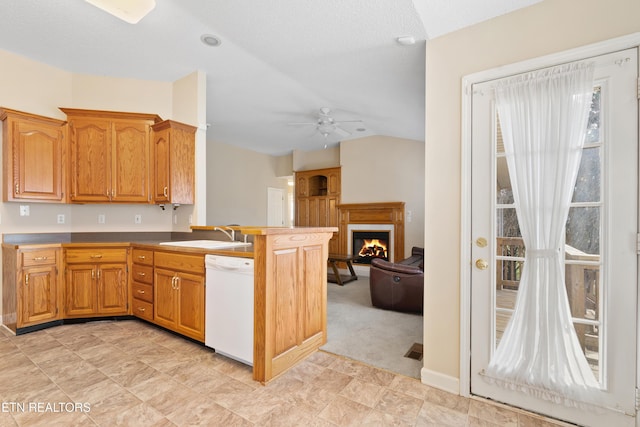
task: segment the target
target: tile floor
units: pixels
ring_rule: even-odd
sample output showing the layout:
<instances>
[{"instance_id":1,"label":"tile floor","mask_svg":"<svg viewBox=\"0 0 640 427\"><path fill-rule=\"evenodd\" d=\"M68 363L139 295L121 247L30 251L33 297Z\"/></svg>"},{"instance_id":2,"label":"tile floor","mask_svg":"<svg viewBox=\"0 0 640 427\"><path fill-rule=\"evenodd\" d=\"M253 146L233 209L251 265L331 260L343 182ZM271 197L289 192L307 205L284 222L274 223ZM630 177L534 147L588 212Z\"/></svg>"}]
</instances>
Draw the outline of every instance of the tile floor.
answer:
<instances>
[{"instance_id":1,"label":"tile floor","mask_svg":"<svg viewBox=\"0 0 640 427\"><path fill-rule=\"evenodd\" d=\"M552 426L548 421L473 399L466 399L425 386L420 381L320 351L314 354L283 375L265 386L252 381L250 367L216 354L211 350L139 321L113 321L60 326L16 337L0 327L0 426L112 426L119 425L142 426L385 426Z\"/></svg>"}]
</instances>

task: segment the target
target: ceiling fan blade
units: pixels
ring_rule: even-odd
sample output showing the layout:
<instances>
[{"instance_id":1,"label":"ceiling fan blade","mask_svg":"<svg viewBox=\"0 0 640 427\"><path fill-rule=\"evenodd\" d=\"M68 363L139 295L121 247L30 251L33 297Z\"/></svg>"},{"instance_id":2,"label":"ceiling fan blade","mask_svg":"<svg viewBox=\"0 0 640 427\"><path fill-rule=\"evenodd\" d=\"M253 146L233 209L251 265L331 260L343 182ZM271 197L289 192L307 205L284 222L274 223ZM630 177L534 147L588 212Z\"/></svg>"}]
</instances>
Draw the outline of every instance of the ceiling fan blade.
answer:
<instances>
[{"instance_id":1,"label":"ceiling fan blade","mask_svg":"<svg viewBox=\"0 0 640 427\"><path fill-rule=\"evenodd\" d=\"M316 126L319 124L316 122L291 122L286 124L291 125L312 125Z\"/></svg>"},{"instance_id":2,"label":"ceiling fan blade","mask_svg":"<svg viewBox=\"0 0 640 427\"><path fill-rule=\"evenodd\" d=\"M337 126L335 126L334 131L337 134L343 137L350 136L351 134L351 133Z\"/></svg>"}]
</instances>

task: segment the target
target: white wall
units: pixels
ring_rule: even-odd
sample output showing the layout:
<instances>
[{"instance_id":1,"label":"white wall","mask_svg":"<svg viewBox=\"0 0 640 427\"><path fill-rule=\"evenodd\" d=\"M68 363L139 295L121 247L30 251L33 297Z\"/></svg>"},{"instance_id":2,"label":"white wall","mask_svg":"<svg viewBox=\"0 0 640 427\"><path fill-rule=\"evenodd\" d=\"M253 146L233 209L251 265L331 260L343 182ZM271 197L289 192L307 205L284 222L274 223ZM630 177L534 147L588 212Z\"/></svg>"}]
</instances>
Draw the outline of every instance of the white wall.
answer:
<instances>
[{"instance_id":1,"label":"white wall","mask_svg":"<svg viewBox=\"0 0 640 427\"><path fill-rule=\"evenodd\" d=\"M424 362L425 371L432 378L441 377L455 382L459 377L460 355L460 270L461 132L461 78L468 74L633 33L640 31L640 3L636 0L546 0L531 7L428 41L426 45L426 105L425 188L426 199L425 214L425 252L432 255L425 257Z\"/></svg>"},{"instance_id":2,"label":"white wall","mask_svg":"<svg viewBox=\"0 0 640 427\"><path fill-rule=\"evenodd\" d=\"M225 225L229 224L252 225L267 225L267 187L282 188L286 195L288 186L287 177L279 177L281 159L276 157L214 141L207 141L207 148L207 215L206 224L211 225Z\"/></svg>"}]
</instances>

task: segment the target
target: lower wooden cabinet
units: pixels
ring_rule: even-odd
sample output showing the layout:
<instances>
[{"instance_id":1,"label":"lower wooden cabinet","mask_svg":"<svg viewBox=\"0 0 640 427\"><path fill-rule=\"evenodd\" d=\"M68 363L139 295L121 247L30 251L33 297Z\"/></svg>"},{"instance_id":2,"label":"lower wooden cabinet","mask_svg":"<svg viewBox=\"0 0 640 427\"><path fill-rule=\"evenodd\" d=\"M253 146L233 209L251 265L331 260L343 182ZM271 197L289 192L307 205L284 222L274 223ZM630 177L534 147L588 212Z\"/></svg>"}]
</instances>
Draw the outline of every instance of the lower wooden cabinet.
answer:
<instances>
[{"instance_id":1,"label":"lower wooden cabinet","mask_svg":"<svg viewBox=\"0 0 640 427\"><path fill-rule=\"evenodd\" d=\"M55 246L39 245L25 245L18 247L10 245L3 245L3 323L10 329L15 332L20 329L61 319L61 312L60 307L62 292L58 272L61 265L60 249L59 245Z\"/></svg>"},{"instance_id":2,"label":"lower wooden cabinet","mask_svg":"<svg viewBox=\"0 0 640 427\"><path fill-rule=\"evenodd\" d=\"M65 317L87 317L109 315L128 315L128 295L127 260L128 248L92 248L74 248L65 250Z\"/></svg>"},{"instance_id":3,"label":"lower wooden cabinet","mask_svg":"<svg viewBox=\"0 0 640 427\"><path fill-rule=\"evenodd\" d=\"M132 296L132 314L138 317L153 322L153 251L134 247L132 251L131 286Z\"/></svg>"},{"instance_id":4,"label":"lower wooden cabinet","mask_svg":"<svg viewBox=\"0 0 640 427\"><path fill-rule=\"evenodd\" d=\"M204 255L188 255L159 251L155 251L154 256L154 292L153 299L154 323L204 343L205 305L205 294Z\"/></svg>"}]
</instances>

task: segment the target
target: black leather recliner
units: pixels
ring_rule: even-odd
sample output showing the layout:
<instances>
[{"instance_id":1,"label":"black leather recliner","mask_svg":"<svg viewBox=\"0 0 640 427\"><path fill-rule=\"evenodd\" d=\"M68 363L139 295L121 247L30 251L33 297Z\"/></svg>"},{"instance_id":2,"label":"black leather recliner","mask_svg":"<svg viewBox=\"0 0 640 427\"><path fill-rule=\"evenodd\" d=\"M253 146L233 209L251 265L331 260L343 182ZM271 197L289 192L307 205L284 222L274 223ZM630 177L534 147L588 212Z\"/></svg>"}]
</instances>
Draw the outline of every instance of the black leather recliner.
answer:
<instances>
[{"instance_id":1,"label":"black leather recliner","mask_svg":"<svg viewBox=\"0 0 640 427\"><path fill-rule=\"evenodd\" d=\"M424 279L423 248L413 247L411 256L399 262L391 262L378 258L372 260L370 272L370 292L373 306L383 309L406 312L423 313Z\"/></svg>"}]
</instances>

